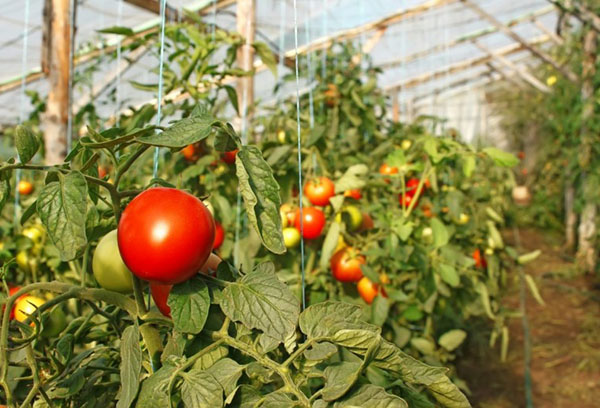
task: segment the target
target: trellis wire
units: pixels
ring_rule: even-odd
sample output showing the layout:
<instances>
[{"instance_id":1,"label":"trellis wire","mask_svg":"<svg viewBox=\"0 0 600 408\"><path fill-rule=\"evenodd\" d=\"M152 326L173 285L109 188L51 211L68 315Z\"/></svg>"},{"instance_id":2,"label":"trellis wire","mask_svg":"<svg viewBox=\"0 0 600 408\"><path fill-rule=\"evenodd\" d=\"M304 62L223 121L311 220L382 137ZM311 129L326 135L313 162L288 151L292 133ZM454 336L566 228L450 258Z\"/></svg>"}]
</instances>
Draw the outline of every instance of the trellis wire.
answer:
<instances>
[{"instance_id":1,"label":"trellis wire","mask_svg":"<svg viewBox=\"0 0 600 408\"><path fill-rule=\"evenodd\" d=\"M314 112L313 91L312 89L313 83L312 56L312 52L309 47L307 54L307 60L308 80L309 104L310 124L311 132L314 128ZM305 21L305 32L306 44L309 45L311 37L310 36L310 20L312 12L311 3L312 5L312 0L308 0L308 16Z\"/></svg>"},{"instance_id":2,"label":"trellis wire","mask_svg":"<svg viewBox=\"0 0 600 408\"><path fill-rule=\"evenodd\" d=\"M120 68L122 56L122 37L118 35L117 46L117 65L116 88L116 107L115 112L116 122L116 126L119 127L120 123L120 114L119 114L121 102L121 70ZM121 26L122 15L123 11L123 4L124 0L118 0L117 11L117 26ZM117 154L119 153L117 150Z\"/></svg>"},{"instance_id":3,"label":"trellis wire","mask_svg":"<svg viewBox=\"0 0 600 408\"><path fill-rule=\"evenodd\" d=\"M304 228L303 210L302 167L301 136L300 109L300 95L299 72L298 38L297 7L297 0L293 0L294 12L294 29L295 51L295 67L296 89L297 133L298 168L299 214L300 212L300 231L301 239L300 243L301 261L301 271L302 309L306 309L305 284L304 238L303 236Z\"/></svg>"},{"instance_id":4,"label":"trellis wire","mask_svg":"<svg viewBox=\"0 0 600 408\"><path fill-rule=\"evenodd\" d=\"M69 36L70 45L69 49L68 94L68 103L67 126L66 138L67 154L70 152L72 143L73 111L73 87L74 83L73 79L74 75L74 52L75 42L74 29L76 17L75 9L77 0L70 0L70 6L69 11L70 15Z\"/></svg>"},{"instance_id":5,"label":"trellis wire","mask_svg":"<svg viewBox=\"0 0 600 408\"><path fill-rule=\"evenodd\" d=\"M327 0L323 0L322 26L322 35L324 38L327 34L328 28L328 15ZM324 80L326 75L327 55L327 49L323 47L322 54L322 64L321 71L322 80ZM324 103L322 107L324 110Z\"/></svg>"},{"instance_id":6,"label":"trellis wire","mask_svg":"<svg viewBox=\"0 0 600 408\"><path fill-rule=\"evenodd\" d=\"M20 104L19 123L22 123L25 119L25 99L27 58L29 31L28 27L29 23L30 7L30 0L26 0L24 8L24 20L23 43L23 48L21 66L22 73L20 91L21 94L20 99ZM15 176L16 181L14 209L14 219L15 227L17 227L19 223L19 202L20 196L18 186L21 179L21 170L17 168Z\"/></svg>"},{"instance_id":7,"label":"trellis wire","mask_svg":"<svg viewBox=\"0 0 600 408\"><path fill-rule=\"evenodd\" d=\"M163 77L164 55L165 29L165 20L166 0L162 0L160 6L160 40L159 63L159 77L157 101L157 126L160 126L161 120L161 111L163 87ZM160 147L155 147L153 161L153 178L156 178L158 173L158 166L160 150Z\"/></svg>"},{"instance_id":8,"label":"trellis wire","mask_svg":"<svg viewBox=\"0 0 600 408\"><path fill-rule=\"evenodd\" d=\"M279 41L279 52L278 75L278 79L277 83L280 88L279 90L278 97L280 105L280 108L283 108L283 93L284 95L283 86L283 76L285 53L285 24L287 4L286 1L281 1L280 14Z\"/></svg>"}]
</instances>

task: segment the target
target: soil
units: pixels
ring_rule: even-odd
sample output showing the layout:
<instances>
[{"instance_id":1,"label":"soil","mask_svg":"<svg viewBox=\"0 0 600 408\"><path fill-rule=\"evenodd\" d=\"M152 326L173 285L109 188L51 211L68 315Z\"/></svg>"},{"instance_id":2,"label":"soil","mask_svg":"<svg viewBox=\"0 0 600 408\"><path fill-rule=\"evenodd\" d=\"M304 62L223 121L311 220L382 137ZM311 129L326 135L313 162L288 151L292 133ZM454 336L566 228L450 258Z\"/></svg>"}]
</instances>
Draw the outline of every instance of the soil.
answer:
<instances>
[{"instance_id":1,"label":"soil","mask_svg":"<svg viewBox=\"0 0 600 408\"><path fill-rule=\"evenodd\" d=\"M545 306L539 305L527 289L526 314L530 330L531 348L531 369L533 404L534 408L596 408L600 406L600 293L595 277L578 273L573 262L560 247L562 237L534 230L519 230L519 236L524 251L540 249L544 252L538 259L525 267L523 271L533 277L545 302ZM492 350L487 344L481 345L488 339L471 340L466 356L460 358L457 369L459 377L465 380L471 392L470 399L474 407L487 408L515 408L526 407L525 396L524 334L521 317L511 318L509 325L510 345L506 363L500 361L499 344ZM519 279L515 272L504 301L504 306L517 310L519 306ZM510 230L506 235L507 241L516 242Z\"/></svg>"}]
</instances>

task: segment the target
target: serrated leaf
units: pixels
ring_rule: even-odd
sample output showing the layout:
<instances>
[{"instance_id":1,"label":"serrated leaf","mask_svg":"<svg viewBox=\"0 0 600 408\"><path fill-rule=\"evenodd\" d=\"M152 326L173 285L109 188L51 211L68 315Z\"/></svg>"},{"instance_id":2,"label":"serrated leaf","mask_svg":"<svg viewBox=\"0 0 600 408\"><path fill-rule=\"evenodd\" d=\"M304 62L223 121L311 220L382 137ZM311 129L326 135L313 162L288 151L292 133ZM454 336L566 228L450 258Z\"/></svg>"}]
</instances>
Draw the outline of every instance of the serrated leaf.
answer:
<instances>
[{"instance_id":1,"label":"serrated leaf","mask_svg":"<svg viewBox=\"0 0 600 408\"><path fill-rule=\"evenodd\" d=\"M319 265L323 268L327 267L332 256L338 244L340 233L341 225L336 222L332 222L327 232L325 239L323 243Z\"/></svg>"},{"instance_id":2,"label":"serrated leaf","mask_svg":"<svg viewBox=\"0 0 600 408\"><path fill-rule=\"evenodd\" d=\"M35 155L40 146L40 142L36 136L29 128L22 125L18 125L15 130L15 146L16 146L19 158L22 163L28 163Z\"/></svg>"},{"instance_id":3,"label":"serrated leaf","mask_svg":"<svg viewBox=\"0 0 600 408\"><path fill-rule=\"evenodd\" d=\"M210 304L210 297L208 287L200 277L196 277L172 287L167 303L171 310L171 314L175 329L181 333L197 334L201 332L205 325L209 310Z\"/></svg>"},{"instance_id":4,"label":"serrated leaf","mask_svg":"<svg viewBox=\"0 0 600 408\"><path fill-rule=\"evenodd\" d=\"M117 403L117 408L126 408L130 407L138 393L140 383L139 383L142 365L142 352L139 341L139 330L137 324L126 327L122 335L120 351L121 357L120 376L121 386L120 397Z\"/></svg>"},{"instance_id":5,"label":"serrated leaf","mask_svg":"<svg viewBox=\"0 0 600 408\"><path fill-rule=\"evenodd\" d=\"M458 287L460 283L460 278L456 270L452 265L441 263L438 267L439 272L441 277L444 282L453 287Z\"/></svg>"},{"instance_id":6,"label":"serrated leaf","mask_svg":"<svg viewBox=\"0 0 600 408\"><path fill-rule=\"evenodd\" d=\"M261 408L284 408L282 407L290 408L294 408L300 406L298 402L293 400L287 395L280 391L276 391L266 395L260 405Z\"/></svg>"},{"instance_id":7,"label":"serrated leaf","mask_svg":"<svg viewBox=\"0 0 600 408\"><path fill-rule=\"evenodd\" d=\"M237 389L235 397L233 400L233 406L237 408L255 408L257 403L261 400L262 395L257 389L249 385L243 384Z\"/></svg>"},{"instance_id":8,"label":"serrated leaf","mask_svg":"<svg viewBox=\"0 0 600 408\"><path fill-rule=\"evenodd\" d=\"M119 26L111 26L113 27L104 28L106 29L97 30L97 32L107 34L115 34L120 35L129 36L134 34L134 32L131 28Z\"/></svg>"},{"instance_id":9,"label":"serrated leaf","mask_svg":"<svg viewBox=\"0 0 600 408\"><path fill-rule=\"evenodd\" d=\"M363 188L366 184L364 178L368 172L368 167L364 164L356 164L348 168L342 177L335 182L335 193L342 193L347 190L358 189Z\"/></svg>"},{"instance_id":10,"label":"serrated leaf","mask_svg":"<svg viewBox=\"0 0 600 408\"><path fill-rule=\"evenodd\" d=\"M180 373L183 379L183 383L181 387L181 398L186 408L214 408L223 406L223 389L217 380L211 374L201 370L193 369L186 373Z\"/></svg>"},{"instance_id":11,"label":"serrated leaf","mask_svg":"<svg viewBox=\"0 0 600 408\"><path fill-rule=\"evenodd\" d=\"M322 390L322 398L326 401L333 401L342 397L353 385L359 377L361 369L361 363L355 362L338 362L327 366L324 371L325 384Z\"/></svg>"},{"instance_id":12,"label":"serrated leaf","mask_svg":"<svg viewBox=\"0 0 600 408\"><path fill-rule=\"evenodd\" d=\"M245 368L245 366L239 364L235 361L229 358L225 358L218 361L205 371L213 376L221 386L224 391L226 396L228 396L233 393L237 385L237 382L241 376Z\"/></svg>"},{"instance_id":13,"label":"serrated leaf","mask_svg":"<svg viewBox=\"0 0 600 408\"><path fill-rule=\"evenodd\" d=\"M411 345L414 347L423 354L426 355L432 355L435 351L435 346L432 341L429 340L424 338L418 337L413 337L411 340Z\"/></svg>"},{"instance_id":14,"label":"serrated leaf","mask_svg":"<svg viewBox=\"0 0 600 408\"><path fill-rule=\"evenodd\" d=\"M170 397L168 393L168 386L171 375L175 372L176 367L169 365L165 365L142 382L141 390L136 403L136 408L164 408L170 406Z\"/></svg>"},{"instance_id":15,"label":"serrated leaf","mask_svg":"<svg viewBox=\"0 0 600 408\"><path fill-rule=\"evenodd\" d=\"M310 306L303 311L299 318L299 324L301 331L310 338L328 337L335 333L337 328L346 324L356 323L360 321L362 314L360 306L339 302L331 301L327 301Z\"/></svg>"},{"instance_id":16,"label":"serrated leaf","mask_svg":"<svg viewBox=\"0 0 600 408\"><path fill-rule=\"evenodd\" d=\"M258 264L255 269L238 281L230 284L223 290L220 304L223 311L231 320L241 322L250 329L258 329L271 337L283 342L295 330L298 319L300 308L298 300L285 284L279 281L275 274L273 264L269 263Z\"/></svg>"},{"instance_id":17,"label":"serrated leaf","mask_svg":"<svg viewBox=\"0 0 600 408\"><path fill-rule=\"evenodd\" d=\"M519 164L519 159L514 155L510 153L506 152L494 147L489 147L484 149L483 148L483 152L487 154L497 165L505 167L513 167Z\"/></svg>"},{"instance_id":18,"label":"serrated leaf","mask_svg":"<svg viewBox=\"0 0 600 408\"><path fill-rule=\"evenodd\" d=\"M467 334L465 331L459 329L455 329L447 332L442 335L438 340L438 344L448 351L452 351L459 347L463 343L466 338Z\"/></svg>"},{"instance_id":19,"label":"serrated leaf","mask_svg":"<svg viewBox=\"0 0 600 408\"><path fill-rule=\"evenodd\" d=\"M225 90L228 96L228 98L233 107L234 107L235 111L238 115L240 114L239 107L237 91L232 86L228 85L224 85L223 87Z\"/></svg>"},{"instance_id":20,"label":"serrated leaf","mask_svg":"<svg viewBox=\"0 0 600 408\"><path fill-rule=\"evenodd\" d=\"M434 242L433 243L436 248L439 248L446 245L449 241L449 234L447 229L443 223L437 218L432 218L430 224L433 231L433 238Z\"/></svg>"},{"instance_id":21,"label":"serrated leaf","mask_svg":"<svg viewBox=\"0 0 600 408\"><path fill-rule=\"evenodd\" d=\"M281 220L279 209L281 205L281 200L279 192L279 186L274 177L271 169L256 146L243 146L237 155L236 166L236 172L239 182L239 186L249 221L260 237L265 247L272 252L278 254L283 254L286 250L283 240Z\"/></svg>"},{"instance_id":22,"label":"serrated leaf","mask_svg":"<svg viewBox=\"0 0 600 408\"><path fill-rule=\"evenodd\" d=\"M208 137L212 130L212 126L215 121L211 114L205 113L200 115L187 117L178 121L162 132L148 136L135 138L141 143L156 146L174 148L181 148L198 142Z\"/></svg>"},{"instance_id":23,"label":"serrated leaf","mask_svg":"<svg viewBox=\"0 0 600 408\"><path fill-rule=\"evenodd\" d=\"M87 183L81 172L73 171L66 175L60 175L57 181L50 182L41 191L37 201L37 211L51 241L60 251L61 260L69 261L77 257L87 243L85 224L86 220L87 198Z\"/></svg>"},{"instance_id":24,"label":"serrated leaf","mask_svg":"<svg viewBox=\"0 0 600 408\"><path fill-rule=\"evenodd\" d=\"M326 360L332 356L337 353L338 349L335 345L329 342L322 342L313 345L312 347L304 352L304 356L307 360L318 361L322 361Z\"/></svg>"},{"instance_id":25,"label":"serrated leaf","mask_svg":"<svg viewBox=\"0 0 600 408\"><path fill-rule=\"evenodd\" d=\"M409 408L408 404L400 397L387 393L384 388L374 385L368 384L362 386L354 392L346 400L334 403L334 408L354 408L358 407L363 408Z\"/></svg>"}]
</instances>

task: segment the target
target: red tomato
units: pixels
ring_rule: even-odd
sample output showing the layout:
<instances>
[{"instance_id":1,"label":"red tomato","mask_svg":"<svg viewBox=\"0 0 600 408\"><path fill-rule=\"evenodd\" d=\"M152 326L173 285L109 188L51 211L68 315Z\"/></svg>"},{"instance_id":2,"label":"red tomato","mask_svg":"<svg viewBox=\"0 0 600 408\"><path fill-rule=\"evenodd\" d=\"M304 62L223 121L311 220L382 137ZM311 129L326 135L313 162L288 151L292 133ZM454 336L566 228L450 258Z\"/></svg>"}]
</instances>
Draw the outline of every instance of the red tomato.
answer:
<instances>
[{"instance_id":1,"label":"red tomato","mask_svg":"<svg viewBox=\"0 0 600 408\"><path fill-rule=\"evenodd\" d=\"M413 200L413 196L406 194L404 197L404 205L407 209L410 205L410 204ZM399 200L400 206L402 206L403 198L403 196L400 192L399 196ZM416 203L415 204L416 206Z\"/></svg>"},{"instance_id":2,"label":"red tomato","mask_svg":"<svg viewBox=\"0 0 600 408\"><path fill-rule=\"evenodd\" d=\"M18 190L20 195L30 195L33 191L33 185L31 182L24 180L20 180L17 187Z\"/></svg>"},{"instance_id":3,"label":"red tomato","mask_svg":"<svg viewBox=\"0 0 600 408\"><path fill-rule=\"evenodd\" d=\"M150 284L151 292L152 297L156 305L162 314L170 318L170 308L167 303L168 297L173 286L174 285L163 285L151 282ZM222 260L215 254L211 254L207 261L201 269L200 272L205 274L212 270L212 271L216 271L219 264Z\"/></svg>"},{"instance_id":4,"label":"red tomato","mask_svg":"<svg viewBox=\"0 0 600 408\"><path fill-rule=\"evenodd\" d=\"M107 174L108 173L108 169L104 166L101 165L97 167L98 175L98 176L100 179L104 179L104 178Z\"/></svg>"},{"instance_id":5,"label":"red tomato","mask_svg":"<svg viewBox=\"0 0 600 408\"><path fill-rule=\"evenodd\" d=\"M372 282L366 277L362 277L357 285L357 289L361 297L366 303L371 304L375 297L380 293L379 285ZM382 289L382 296L387 297L383 291Z\"/></svg>"},{"instance_id":6,"label":"red tomato","mask_svg":"<svg viewBox=\"0 0 600 408\"><path fill-rule=\"evenodd\" d=\"M154 301L157 307L162 314L168 317L171 317L170 312L170 308L167 304L168 297L173 285L163 285L154 283L150 283L151 294Z\"/></svg>"},{"instance_id":7,"label":"red tomato","mask_svg":"<svg viewBox=\"0 0 600 408\"><path fill-rule=\"evenodd\" d=\"M524 151L520 151L518 154L518 158L522 160L525 159L526 155Z\"/></svg>"},{"instance_id":8,"label":"red tomato","mask_svg":"<svg viewBox=\"0 0 600 408\"><path fill-rule=\"evenodd\" d=\"M324 206L328 205L330 198L334 196L335 193L334 184L329 178L325 177L319 177L318 179L309 181L304 188L304 193L313 205Z\"/></svg>"},{"instance_id":9,"label":"red tomato","mask_svg":"<svg viewBox=\"0 0 600 408\"><path fill-rule=\"evenodd\" d=\"M367 213L363 213L362 216L362 223L360 229L360 231L365 231L370 230L374 228L374 222L371 216Z\"/></svg>"},{"instance_id":10,"label":"red tomato","mask_svg":"<svg viewBox=\"0 0 600 408\"><path fill-rule=\"evenodd\" d=\"M420 180L416 178L410 178L406 183L406 195L410 195L412 197L416 194L417 188L419 184Z\"/></svg>"},{"instance_id":11,"label":"red tomato","mask_svg":"<svg viewBox=\"0 0 600 408\"><path fill-rule=\"evenodd\" d=\"M213 246L213 250L216 250L223 244L225 232L223 226L217 221L215 221L215 237Z\"/></svg>"},{"instance_id":12,"label":"red tomato","mask_svg":"<svg viewBox=\"0 0 600 408\"><path fill-rule=\"evenodd\" d=\"M181 150L181 152L187 162L194 162L198 160L199 156L199 150L195 144L190 144Z\"/></svg>"},{"instance_id":13,"label":"red tomato","mask_svg":"<svg viewBox=\"0 0 600 408\"><path fill-rule=\"evenodd\" d=\"M10 312L9 316L9 320L10 320L14 319L15 313L15 306L18 302L24 296L20 296L13 304L13 307ZM13 288L9 288L9 297L12 296L22 288L20 287L11 287ZM4 305L2 308L2 312L4 312Z\"/></svg>"},{"instance_id":14,"label":"red tomato","mask_svg":"<svg viewBox=\"0 0 600 408\"><path fill-rule=\"evenodd\" d=\"M365 263L365 257L359 254L357 250L350 247L339 249L332 257L330 263L334 278L342 282L357 282L363 277L360 266Z\"/></svg>"},{"instance_id":15,"label":"red tomato","mask_svg":"<svg viewBox=\"0 0 600 408\"><path fill-rule=\"evenodd\" d=\"M472 255L472 256L475 261L475 266L478 268L485 268L487 267L487 263L484 257L481 253L480 249L475 249Z\"/></svg>"},{"instance_id":16,"label":"red tomato","mask_svg":"<svg viewBox=\"0 0 600 408\"><path fill-rule=\"evenodd\" d=\"M223 161L228 164L232 164L235 163L237 152L238 154L239 149L235 149L235 150L223 153L222 158Z\"/></svg>"},{"instance_id":17,"label":"red tomato","mask_svg":"<svg viewBox=\"0 0 600 408\"><path fill-rule=\"evenodd\" d=\"M362 198L362 194L361 194L360 190L356 189L351 189L353 190L346 190L344 194L345 197L349 197L358 200Z\"/></svg>"},{"instance_id":18,"label":"red tomato","mask_svg":"<svg viewBox=\"0 0 600 408\"><path fill-rule=\"evenodd\" d=\"M398 168L396 167L391 167L385 163L380 166L379 171L380 174L385 175L397 174L398 172ZM390 183L390 179L386 178L383 180L387 183Z\"/></svg>"},{"instance_id":19,"label":"red tomato","mask_svg":"<svg viewBox=\"0 0 600 408\"><path fill-rule=\"evenodd\" d=\"M139 278L161 284L175 284L187 280L197 273L204 264L211 253L215 237L215 227L213 217L200 199L183 191L171 188L158 187L146 190L133 199L123 211L118 228L118 242L121 255L125 264Z\"/></svg>"},{"instance_id":20,"label":"red tomato","mask_svg":"<svg viewBox=\"0 0 600 408\"><path fill-rule=\"evenodd\" d=\"M295 216L294 225L298 231L302 231L303 237L307 239L314 239L320 237L326 221L323 213L320 209L312 207L304 207L302 216L303 226L301 230L301 224L300 209L297 210Z\"/></svg>"}]
</instances>

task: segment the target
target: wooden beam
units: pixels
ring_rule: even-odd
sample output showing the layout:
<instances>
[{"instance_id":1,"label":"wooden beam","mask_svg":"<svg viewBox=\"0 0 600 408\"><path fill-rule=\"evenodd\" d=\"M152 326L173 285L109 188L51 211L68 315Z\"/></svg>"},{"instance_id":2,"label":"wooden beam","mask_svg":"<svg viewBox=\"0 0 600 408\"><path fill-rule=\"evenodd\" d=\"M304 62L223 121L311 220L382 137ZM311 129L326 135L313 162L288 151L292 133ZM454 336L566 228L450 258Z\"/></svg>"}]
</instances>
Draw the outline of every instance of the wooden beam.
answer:
<instances>
[{"instance_id":1,"label":"wooden beam","mask_svg":"<svg viewBox=\"0 0 600 408\"><path fill-rule=\"evenodd\" d=\"M564 40L552 30L548 29L543 23L538 20L534 18L531 19L532 23L543 33L549 36L550 39L558 45L562 45L564 42Z\"/></svg>"},{"instance_id":2,"label":"wooden beam","mask_svg":"<svg viewBox=\"0 0 600 408\"><path fill-rule=\"evenodd\" d=\"M385 90L389 92L394 92L399 89L414 87L426 82L440 78L446 75L463 71L482 64L486 64L494 59L489 55L484 55L459 62L435 71L431 71L412 78L406 79L398 83L386 87ZM515 43L495 51L496 55L504 56L513 54L527 49L520 44ZM546 36L541 36L533 39L529 44L542 44L550 39Z\"/></svg>"},{"instance_id":3,"label":"wooden beam","mask_svg":"<svg viewBox=\"0 0 600 408\"><path fill-rule=\"evenodd\" d=\"M389 69L409 63L434 53L447 51L450 48L473 40L479 38L498 32L498 28L494 26L489 26L481 30L478 30L456 38L448 42L437 45L422 51L414 53L400 59L393 60L379 64L378 67L384 69ZM548 6L535 11L515 18L507 23L510 28L521 23L526 22L533 18L545 15L555 11L554 6Z\"/></svg>"},{"instance_id":4,"label":"wooden beam","mask_svg":"<svg viewBox=\"0 0 600 408\"><path fill-rule=\"evenodd\" d=\"M393 122L399 122L399 94L400 93L396 92L392 94L392 118Z\"/></svg>"},{"instance_id":5,"label":"wooden beam","mask_svg":"<svg viewBox=\"0 0 600 408\"><path fill-rule=\"evenodd\" d=\"M571 71L566 67L559 64L549 55L542 51L528 44L525 39L512 30L505 24L500 21L495 17L491 15L470 0L459 0L476 13L476 14L488 21L506 35L511 38L525 48L534 55L543 61L549 64L571 81L577 83L579 79L577 75Z\"/></svg>"},{"instance_id":6,"label":"wooden beam","mask_svg":"<svg viewBox=\"0 0 600 408\"><path fill-rule=\"evenodd\" d=\"M502 65L511 70L521 77L525 81L533 86L537 89L544 93L551 93L550 89L544 84L536 78L524 68L518 66L504 56L499 54L476 41L471 42L483 52L488 55L492 57L492 59L498 62Z\"/></svg>"},{"instance_id":7,"label":"wooden beam","mask_svg":"<svg viewBox=\"0 0 600 408\"><path fill-rule=\"evenodd\" d=\"M387 26L377 29L375 32L365 43L362 48L362 53L352 56L352 63L356 65L360 62L363 54L367 54L371 52L373 48L377 45L387 30Z\"/></svg>"},{"instance_id":8,"label":"wooden beam","mask_svg":"<svg viewBox=\"0 0 600 408\"><path fill-rule=\"evenodd\" d=\"M160 14L161 4L162 0L124 0L125 2L133 5L155 14ZM165 17L167 21L173 21L179 19L179 13L177 9L171 6L167 2L166 4Z\"/></svg>"},{"instance_id":9,"label":"wooden beam","mask_svg":"<svg viewBox=\"0 0 600 408\"><path fill-rule=\"evenodd\" d=\"M512 72L507 72L495 66L491 63L487 63L486 66L489 68L490 72L496 72L505 80L514 84L514 85L519 88L523 86L522 82L517 79L513 74L512 76Z\"/></svg>"},{"instance_id":10,"label":"wooden beam","mask_svg":"<svg viewBox=\"0 0 600 408\"><path fill-rule=\"evenodd\" d=\"M67 145L67 120L69 103L69 84L70 30L70 0L51 0L51 9L47 16L50 20L50 35L52 39L52 46L49 53L49 79L50 89L46 105L46 111L43 118L45 150L45 160L47 164L52 165L62 163L66 155Z\"/></svg>"},{"instance_id":11,"label":"wooden beam","mask_svg":"<svg viewBox=\"0 0 600 408\"><path fill-rule=\"evenodd\" d=\"M237 30L244 40L244 44L237 49L237 63L240 69L251 72L254 67L254 49L252 45L254 41L256 24L255 15L255 0L237 0ZM249 121L248 113L249 109L254 103L254 75L239 77L237 83L238 104L240 111L240 116L247 121Z\"/></svg>"}]
</instances>

